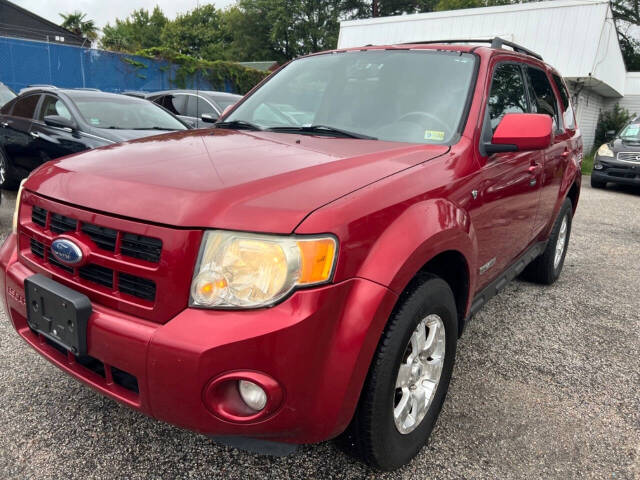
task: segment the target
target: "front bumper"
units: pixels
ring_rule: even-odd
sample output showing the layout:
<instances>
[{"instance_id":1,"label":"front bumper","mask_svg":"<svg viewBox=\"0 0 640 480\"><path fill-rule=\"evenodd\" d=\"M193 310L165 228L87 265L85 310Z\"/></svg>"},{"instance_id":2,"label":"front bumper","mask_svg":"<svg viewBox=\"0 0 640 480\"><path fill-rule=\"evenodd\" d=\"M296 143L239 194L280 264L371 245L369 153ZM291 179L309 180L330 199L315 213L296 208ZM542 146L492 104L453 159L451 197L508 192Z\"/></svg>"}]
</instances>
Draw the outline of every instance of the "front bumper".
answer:
<instances>
[{"instance_id":1,"label":"front bumper","mask_svg":"<svg viewBox=\"0 0 640 480\"><path fill-rule=\"evenodd\" d=\"M640 163L623 162L613 158L607 157L601 157L597 156L595 160L594 170L592 172L592 176L596 181L633 185L640 185ZM599 170L595 168L598 164L602 166Z\"/></svg>"},{"instance_id":2,"label":"front bumper","mask_svg":"<svg viewBox=\"0 0 640 480\"><path fill-rule=\"evenodd\" d=\"M329 286L297 292L286 301L272 308L248 311L224 311L185 309L163 325L128 315L96 303L87 328L88 355L97 362L98 368L90 368L70 354L63 353L29 328L26 322L24 279L35 272L16 260L16 235L11 235L0 250L1 281L6 310L15 328L22 338L44 357L64 371L102 393L152 417L192 430L215 436L235 435L293 443L313 443L333 437L345 429L351 418L381 332L397 298L389 289L361 278ZM213 379L235 371L263 373L274 379L282 389L283 397L279 405L266 416L251 421L237 422L222 418L205 404L207 387ZM124 373L136 379L137 386L121 381Z\"/></svg>"}]
</instances>

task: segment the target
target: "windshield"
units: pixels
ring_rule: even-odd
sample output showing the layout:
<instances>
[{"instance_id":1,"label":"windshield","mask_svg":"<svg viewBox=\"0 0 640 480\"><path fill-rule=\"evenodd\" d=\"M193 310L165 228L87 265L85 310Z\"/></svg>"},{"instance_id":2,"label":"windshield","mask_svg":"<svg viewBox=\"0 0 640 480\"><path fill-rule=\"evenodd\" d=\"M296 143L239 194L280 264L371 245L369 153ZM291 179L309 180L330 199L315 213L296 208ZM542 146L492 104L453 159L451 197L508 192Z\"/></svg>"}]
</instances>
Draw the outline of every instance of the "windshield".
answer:
<instances>
[{"instance_id":1,"label":"windshield","mask_svg":"<svg viewBox=\"0 0 640 480\"><path fill-rule=\"evenodd\" d=\"M423 50L370 50L366 51L331 53L308 57L293 61L253 94L229 116L225 118L226 122L248 122L265 129L274 128L279 131L284 127L295 127L288 132L295 133L295 129L320 125L382 140L417 143L449 143L457 136L474 72L475 58L472 54Z\"/></svg>"},{"instance_id":2,"label":"windshield","mask_svg":"<svg viewBox=\"0 0 640 480\"><path fill-rule=\"evenodd\" d=\"M86 122L94 127L106 129L165 130L182 130L187 129L184 125L164 110L153 103L145 100L136 101L132 97L102 96L91 96L73 97L74 102Z\"/></svg>"},{"instance_id":3,"label":"windshield","mask_svg":"<svg viewBox=\"0 0 640 480\"><path fill-rule=\"evenodd\" d=\"M3 85L0 85L0 106L1 106L5 104L17 96L7 87Z\"/></svg>"},{"instance_id":4,"label":"windshield","mask_svg":"<svg viewBox=\"0 0 640 480\"><path fill-rule=\"evenodd\" d=\"M640 123L632 122L625 127L620 134L620 138L626 141L631 141L640 142Z\"/></svg>"}]
</instances>

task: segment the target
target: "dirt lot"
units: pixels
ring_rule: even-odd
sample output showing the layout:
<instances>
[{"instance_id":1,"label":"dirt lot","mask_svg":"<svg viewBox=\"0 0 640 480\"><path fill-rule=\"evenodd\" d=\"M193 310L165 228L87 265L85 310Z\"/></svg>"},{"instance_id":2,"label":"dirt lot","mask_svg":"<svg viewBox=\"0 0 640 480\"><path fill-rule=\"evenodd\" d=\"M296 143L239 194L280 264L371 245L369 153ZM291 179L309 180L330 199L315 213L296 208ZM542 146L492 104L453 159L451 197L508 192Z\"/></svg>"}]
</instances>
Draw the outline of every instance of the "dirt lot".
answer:
<instances>
[{"instance_id":1,"label":"dirt lot","mask_svg":"<svg viewBox=\"0 0 640 480\"><path fill-rule=\"evenodd\" d=\"M640 190L614 187L604 191L590 189L586 176L562 278L554 287L546 288L518 281L511 284L476 316L459 343L458 357L449 394L431 441L414 462L401 470L378 478L636 478L640 477ZM19 340L3 312L0 319L0 479L180 478L202 479L305 478L373 478L379 476L342 452L331 442L302 448L297 454L283 458L256 456L212 444L207 438L154 421L100 396L57 370ZM0 215L3 237L10 228L14 196L4 193Z\"/></svg>"}]
</instances>

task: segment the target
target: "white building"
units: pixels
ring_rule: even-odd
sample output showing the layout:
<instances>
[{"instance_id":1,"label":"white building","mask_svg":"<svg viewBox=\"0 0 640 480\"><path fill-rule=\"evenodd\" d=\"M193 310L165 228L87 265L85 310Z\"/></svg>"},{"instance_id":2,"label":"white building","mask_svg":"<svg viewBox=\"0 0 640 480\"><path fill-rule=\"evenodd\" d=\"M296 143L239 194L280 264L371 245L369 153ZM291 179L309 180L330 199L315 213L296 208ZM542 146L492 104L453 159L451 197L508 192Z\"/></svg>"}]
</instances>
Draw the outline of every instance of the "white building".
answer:
<instances>
[{"instance_id":1,"label":"white building","mask_svg":"<svg viewBox=\"0 0 640 480\"><path fill-rule=\"evenodd\" d=\"M475 39L488 39L498 36L517 43L538 53L561 73L571 89L578 122L582 130L586 151L592 149L598 115L602 109L607 109L617 102L634 113L640 113L640 72L626 72L608 0L556 0L520 4L348 21L341 23L338 47L344 48L368 45L405 43L415 41Z\"/></svg>"}]
</instances>

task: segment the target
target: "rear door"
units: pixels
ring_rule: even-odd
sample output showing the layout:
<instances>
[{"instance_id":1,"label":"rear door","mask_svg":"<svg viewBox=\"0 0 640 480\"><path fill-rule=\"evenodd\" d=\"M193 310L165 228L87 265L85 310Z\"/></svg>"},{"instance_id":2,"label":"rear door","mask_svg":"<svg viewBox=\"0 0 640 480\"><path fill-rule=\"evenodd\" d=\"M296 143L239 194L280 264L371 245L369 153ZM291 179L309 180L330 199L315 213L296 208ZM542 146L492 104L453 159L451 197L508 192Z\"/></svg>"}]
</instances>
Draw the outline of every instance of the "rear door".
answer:
<instances>
[{"instance_id":1,"label":"rear door","mask_svg":"<svg viewBox=\"0 0 640 480\"><path fill-rule=\"evenodd\" d=\"M197 128L201 128L212 125L204 122L200 119L202 114L208 114L217 118L219 115L217 111L211 103L203 97L194 95L188 95L186 114L189 118L193 119L193 125Z\"/></svg>"},{"instance_id":2,"label":"rear door","mask_svg":"<svg viewBox=\"0 0 640 480\"><path fill-rule=\"evenodd\" d=\"M14 104L10 114L3 117L1 125L3 130L4 148L9 161L13 166L28 170L37 154L34 143L35 138L31 134L31 127L41 94L35 93L26 95L17 99Z\"/></svg>"},{"instance_id":3,"label":"rear door","mask_svg":"<svg viewBox=\"0 0 640 480\"><path fill-rule=\"evenodd\" d=\"M571 131L565 127L563 120L560 115L560 105L550 81L548 73L538 67L526 66L528 88L531 101L531 112L551 115L554 134L552 143L541 158L542 166L539 178L540 194L540 202L533 226L533 235L538 236L554 219L554 210L557 203L563 175L566 165L570 158L569 140L572 135Z\"/></svg>"},{"instance_id":4,"label":"rear door","mask_svg":"<svg viewBox=\"0 0 640 480\"><path fill-rule=\"evenodd\" d=\"M518 257L532 241L532 225L538 208L539 192L537 181L537 170L543 156L541 151L499 153L479 157L482 164L480 175L481 180L477 193L479 206L470 212L477 236L479 263L479 288L484 287ZM512 61L503 61L493 65L491 85L485 112L482 138L482 142L490 142L495 130L506 113L527 113L530 109L523 64Z\"/></svg>"},{"instance_id":5,"label":"rear door","mask_svg":"<svg viewBox=\"0 0 640 480\"><path fill-rule=\"evenodd\" d=\"M72 121L78 126L78 120L72 114L70 110L63 100L56 96L51 94L45 94L39 108L35 119L32 125L31 131L35 136L35 147L38 153L38 157L34 158L34 162L31 168L35 168L46 161L89 149L81 133L70 129L46 125L44 121L45 116L54 115L60 116Z\"/></svg>"}]
</instances>

